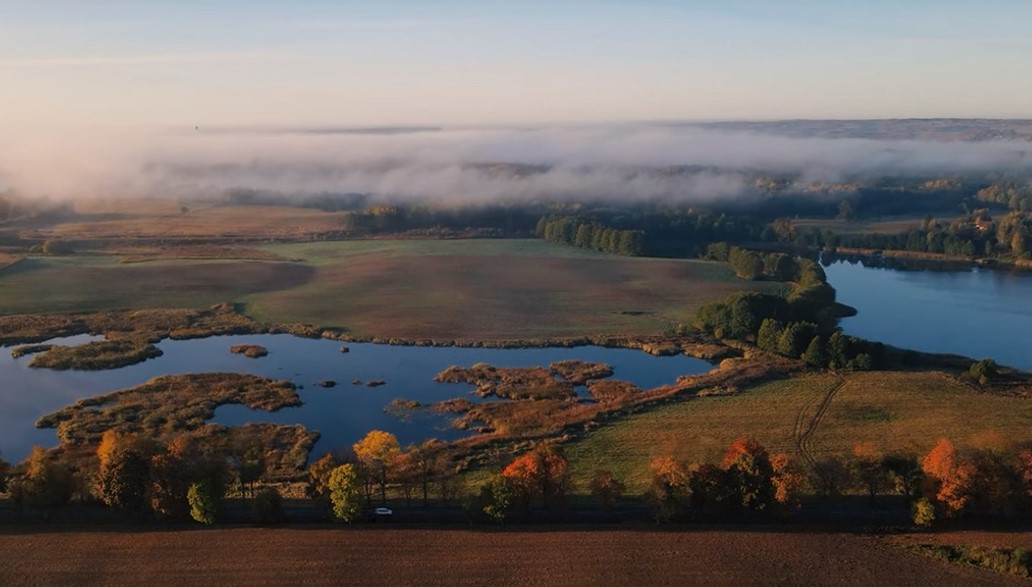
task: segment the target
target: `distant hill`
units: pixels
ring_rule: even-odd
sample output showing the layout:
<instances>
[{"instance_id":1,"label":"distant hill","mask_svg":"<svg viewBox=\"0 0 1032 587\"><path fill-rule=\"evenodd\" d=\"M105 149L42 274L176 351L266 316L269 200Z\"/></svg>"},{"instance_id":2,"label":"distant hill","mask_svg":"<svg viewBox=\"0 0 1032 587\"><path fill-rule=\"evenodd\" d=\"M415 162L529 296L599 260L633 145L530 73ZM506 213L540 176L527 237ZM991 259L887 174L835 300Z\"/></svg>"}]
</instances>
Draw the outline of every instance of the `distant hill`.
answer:
<instances>
[{"instance_id":1,"label":"distant hill","mask_svg":"<svg viewBox=\"0 0 1032 587\"><path fill-rule=\"evenodd\" d=\"M961 119L937 118L931 119L822 120L736 121L701 123L683 123L687 126L716 130L741 131L804 138L813 137L835 139L847 138L893 140L966 141L1011 140L1032 141L1032 120L978 119Z\"/></svg>"}]
</instances>

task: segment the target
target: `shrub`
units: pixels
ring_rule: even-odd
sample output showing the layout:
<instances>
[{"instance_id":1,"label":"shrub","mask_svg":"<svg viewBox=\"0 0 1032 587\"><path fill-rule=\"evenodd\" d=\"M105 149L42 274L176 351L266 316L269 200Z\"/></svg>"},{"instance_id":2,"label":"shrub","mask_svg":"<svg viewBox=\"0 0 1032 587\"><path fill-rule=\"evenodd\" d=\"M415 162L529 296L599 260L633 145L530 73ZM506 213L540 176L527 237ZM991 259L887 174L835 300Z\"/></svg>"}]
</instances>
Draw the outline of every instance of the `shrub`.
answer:
<instances>
[{"instance_id":1,"label":"shrub","mask_svg":"<svg viewBox=\"0 0 1032 587\"><path fill-rule=\"evenodd\" d=\"M208 481L201 481L203 482L191 484L187 493L187 499L190 506L190 512L191 518L198 522L208 525L215 524L218 497L212 483Z\"/></svg>"},{"instance_id":2,"label":"shrub","mask_svg":"<svg viewBox=\"0 0 1032 587\"><path fill-rule=\"evenodd\" d=\"M969 374L983 385L990 380L998 375L999 369L995 361L989 358L984 358L972 364L969 369Z\"/></svg>"},{"instance_id":3,"label":"shrub","mask_svg":"<svg viewBox=\"0 0 1032 587\"><path fill-rule=\"evenodd\" d=\"M935 522L935 507L927 498L920 498L912 504L912 520L915 526L922 528L928 528Z\"/></svg>"},{"instance_id":4,"label":"shrub","mask_svg":"<svg viewBox=\"0 0 1032 587\"><path fill-rule=\"evenodd\" d=\"M255 495L253 506L256 521L263 524L273 524L282 520L283 516L283 502L282 497L278 491L272 487L262 487Z\"/></svg>"}]
</instances>

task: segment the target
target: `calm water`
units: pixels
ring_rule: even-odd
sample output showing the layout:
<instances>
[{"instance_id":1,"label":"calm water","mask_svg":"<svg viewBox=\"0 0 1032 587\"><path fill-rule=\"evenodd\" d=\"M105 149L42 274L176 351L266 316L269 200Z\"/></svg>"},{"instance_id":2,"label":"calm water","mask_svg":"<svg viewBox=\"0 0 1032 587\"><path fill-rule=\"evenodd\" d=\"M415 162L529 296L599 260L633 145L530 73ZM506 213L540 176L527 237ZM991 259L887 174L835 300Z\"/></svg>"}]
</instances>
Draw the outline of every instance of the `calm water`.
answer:
<instances>
[{"instance_id":1,"label":"calm water","mask_svg":"<svg viewBox=\"0 0 1032 587\"><path fill-rule=\"evenodd\" d=\"M1032 370L1032 274L974 269L963 271L903 271L865 267L859 263L837 262L825 268L829 281L838 291L838 300L857 309L858 315L840 321L845 332L900 347L935 352L955 353L978 358L990 357L1003 364Z\"/></svg>"},{"instance_id":2,"label":"calm water","mask_svg":"<svg viewBox=\"0 0 1032 587\"><path fill-rule=\"evenodd\" d=\"M165 355L139 364L112 371L53 371L27 368L29 357L12 360L8 349L0 349L0 445L6 460L21 460L34 444L49 446L56 444L55 431L34 429L34 422L43 415L75 402L80 398L137 385L156 375L195 372L246 372L295 382L304 405L271 413L231 404L217 408L215 422L231 425L252 422L299 423L323 435L312 454L350 445L373 427L393 431L404 445L431 437L450 439L464 433L448 426L449 416L420 413L407 420L383 412L392 398L402 397L426 403L461 396L477 401L470 385L434 383L433 377L447 366L485 362L500 366L546 365L555 360L576 359L609 363L614 369L614 378L630 380L644 389L675 381L678 375L705 372L712 365L687 356L654 357L638 350L595 347L530 349L478 349L447 347L406 347L347 342L350 353L339 353L340 342L299 338L286 335L258 335L254 336L226 336L184 341L166 340L159 344ZM268 357L253 359L229 353L231 344L256 343L270 349ZM355 378L365 381L383 378L387 383L382 386L351 385ZM313 383L329 379L338 382L335 388L321 388ZM88 341L90 337L76 337L53 342L78 343Z\"/></svg>"}]
</instances>

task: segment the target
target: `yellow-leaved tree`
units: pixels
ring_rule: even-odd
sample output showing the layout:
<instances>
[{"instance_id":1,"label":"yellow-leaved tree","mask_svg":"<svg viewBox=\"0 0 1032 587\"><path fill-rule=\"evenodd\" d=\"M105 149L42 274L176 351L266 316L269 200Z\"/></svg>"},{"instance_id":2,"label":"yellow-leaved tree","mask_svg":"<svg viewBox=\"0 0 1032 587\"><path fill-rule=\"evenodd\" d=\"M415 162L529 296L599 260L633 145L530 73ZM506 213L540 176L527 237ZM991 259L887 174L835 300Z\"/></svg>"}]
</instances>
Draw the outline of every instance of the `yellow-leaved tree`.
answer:
<instances>
[{"instance_id":1,"label":"yellow-leaved tree","mask_svg":"<svg viewBox=\"0 0 1032 587\"><path fill-rule=\"evenodd\" d=\"M389 468L400 453L400 448L397 438L393 434L380 430L372 430L363 438L354 444L352 448L358 460L375 479L380 486L381 502L386 504L386 487L388 479Z\"/></svg>"}]
</instances>

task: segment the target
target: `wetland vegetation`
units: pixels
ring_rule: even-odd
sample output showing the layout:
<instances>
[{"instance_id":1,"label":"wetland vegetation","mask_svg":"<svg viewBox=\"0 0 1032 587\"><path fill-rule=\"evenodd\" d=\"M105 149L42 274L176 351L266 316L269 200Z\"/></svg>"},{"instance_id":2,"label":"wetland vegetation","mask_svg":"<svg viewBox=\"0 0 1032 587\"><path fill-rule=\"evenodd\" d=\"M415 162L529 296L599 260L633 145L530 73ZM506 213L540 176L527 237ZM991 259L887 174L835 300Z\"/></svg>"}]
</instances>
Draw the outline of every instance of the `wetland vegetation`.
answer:
<instances>
[{"instance_id":1,"label":"wetland vegetation","mask_svg":"<svg viewBox=\"0 0 1032 587\"><path fill-rule=\"evenodd\" d=\"M540 215L536 230L544 239L429 240L397 239L314 240L285 235L276 243L249 241L221 257L186 233L171 249L147 243L144 220L124 219L119 229L138 222L139 238L121 252L98 225L59 228L72 243L68 255L31 256L0 274L9 291L25 293L88 277L101 289L77 291L75 303L29 297L0 317L1 340L50 369L159 369L167 344L221 345L221 353L195 352L197 366L227 351L218 337L235 335L229 354L270 358L234 368L256 374L205 372L165 376L82 399L42 417L39 424L57 429L60 445L48 454L80 475L96 475L96 449L107 429L163 446L185 435L226 456L238 478L241 447L254 446L262 456L262 482L289 496L323 495L317 449L338 449L334 467L354 464L354 481L379 485L381 500L409 504L414 486L446 505L464 490L477 499L476 517L520 519L531 503L597 499L651 512L659 520L693 519L726 510L728 495L738 495L726 452L737 440L756 467L781 472L764 480L772 501L760 508L790 514L799 500L814 504L862 492L854 473L859 445L883 467L893 458L916 460L947 434L965 461L981 468L990 447L1012 457L1027 441L1029 383L1026 374L1007 367L971 376L973 359L902 349L841 332L838 321L849 313L849 292L835 291L823 266L807 256L807 224L704 212L615 214L591 210ZM371 465L347 450L361 426L391 430L403 439ZM370 342L395 344L387 349L448 352L451 360L432 369L372 359ZM647 361L682 360L661 378L645 376L653 362L630 370L600 353L614 348L640 354ZM355 413L346 441L335 402L365 402L375 410ZM357 370L301 370L301 354L364 368ZM296 352L274 340L286 332L305 337L322 350ZM491 360L492 348L537 353L531 361ZM887 482L874 491L894 505L921 496L895 492ZM103 288L131 282L139 286L133 300L119 298ZM542 495L518 486L518 473L550 488ZM73 345L48 340L80 334L105 337ZM939 516L949 516L952 501L939 497L929 502ZM190 295L181 295L162 281L173 272ZM1009 502L1024 508L1019 489L1011 488ZM354 395L383 385L368 401ZM659 252L702 259L645 257ZM713 361L689 366L686 355ZM368 485L355 494L369 503ZM432 435L444 441L423 446ZM431 384L432 394L414 391Z\"/></svg>"}]
</instances>

